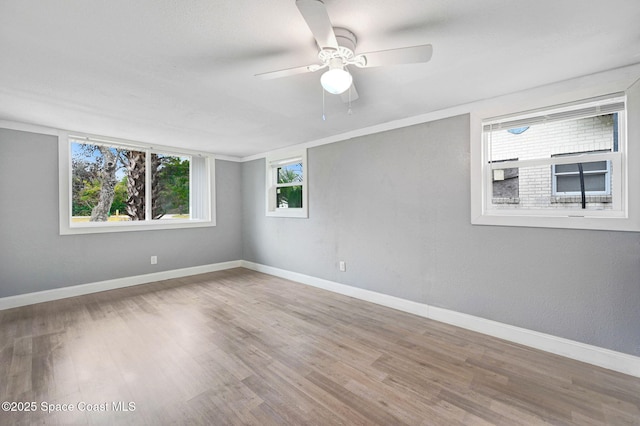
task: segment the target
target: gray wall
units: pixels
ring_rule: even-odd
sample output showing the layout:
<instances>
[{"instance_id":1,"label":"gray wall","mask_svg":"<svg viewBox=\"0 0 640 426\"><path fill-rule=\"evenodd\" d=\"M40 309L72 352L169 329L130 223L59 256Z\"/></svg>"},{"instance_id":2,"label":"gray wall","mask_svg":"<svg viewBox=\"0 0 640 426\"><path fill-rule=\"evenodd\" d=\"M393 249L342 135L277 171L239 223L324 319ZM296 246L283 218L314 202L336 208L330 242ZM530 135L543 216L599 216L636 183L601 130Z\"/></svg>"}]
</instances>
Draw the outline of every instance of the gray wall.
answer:
<instances>
[{"instance_id":1,"label":"gray wall","mask_svg":"<svg viewBox=\"0 0 640 426\"><path fill-rule=\"evenodd\" d=\"M216 160L217 226L207 228L60 236L58 220L58 152L57 137L40 134L0 129L0 198L3 202L0 208L0 298L8 296L149 273L241 259L241 206L240 191L241 167L239 163ZM150 255L158 255L158 265L150 265Z\"/></svg>"},{"instance_id":2,"label":"gray wall","mask_svg":"<svg viewBox=\"0 0 640 426\"><path fill-rule=\"evenodd\" d=\"M216 161L217 226L213 228L60 236L58 228L57 139L51 136L0 129L0 212L0 297L167 270L244 259L461 312L640 356L640 234L619 232L471 226L469 218L469 117L460 116L310 149L308 153L309 183L309 220L265 217L264 160L241 163ZM338 260L347 261L347 272L338 272ZM149 256L158 255L159 265L149 265Z\"/></svg>"},{"instance_id":3,"label":"gray wall","mask_svg":"<svg viewBox=\"0 0 640 426\"><path fill-rule=\"evenodd\" d=\"M531 228L472 226L470 222L469 116L459 116L313 148L308 151L309 193L309 219L298 219L265 217L264 159L243 163L243 256L247 260L481 317L635 355L640 355L640 233ZM346 260L347 272L338 272L338 260Z\"/></svg>"}]
</instances>

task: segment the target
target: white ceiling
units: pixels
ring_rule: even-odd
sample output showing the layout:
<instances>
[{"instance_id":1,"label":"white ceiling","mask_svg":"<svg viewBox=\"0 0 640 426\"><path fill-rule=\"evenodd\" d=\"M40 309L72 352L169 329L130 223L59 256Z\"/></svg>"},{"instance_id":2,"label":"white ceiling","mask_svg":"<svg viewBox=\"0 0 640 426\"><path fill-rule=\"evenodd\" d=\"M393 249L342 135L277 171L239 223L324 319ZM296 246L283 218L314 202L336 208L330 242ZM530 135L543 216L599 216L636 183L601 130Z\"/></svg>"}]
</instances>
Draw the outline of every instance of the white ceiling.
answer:
<instances>
[{"instance_id":1,"label":"white ceiling","mask_svg":"<svg viewBox=\"0 0 640 426\"><path fill-rule=\"evenodd\" d=\"M119 138L208 151L225 155L243 157L537 86L640 62L640 1L636 0L481 0L324 0L333 25L350 29L358 36L357 53L431 43L435 52L430 63L352 70L360 98L352 106L352 116L337 95L326 95L326 120L322 121L322 93L318 74L309 73L266 82L253 77L258 73L317 63L315 41L292 0L48 0L44 1L0 0L0 118Z\"/></svg>"}]
</instances>

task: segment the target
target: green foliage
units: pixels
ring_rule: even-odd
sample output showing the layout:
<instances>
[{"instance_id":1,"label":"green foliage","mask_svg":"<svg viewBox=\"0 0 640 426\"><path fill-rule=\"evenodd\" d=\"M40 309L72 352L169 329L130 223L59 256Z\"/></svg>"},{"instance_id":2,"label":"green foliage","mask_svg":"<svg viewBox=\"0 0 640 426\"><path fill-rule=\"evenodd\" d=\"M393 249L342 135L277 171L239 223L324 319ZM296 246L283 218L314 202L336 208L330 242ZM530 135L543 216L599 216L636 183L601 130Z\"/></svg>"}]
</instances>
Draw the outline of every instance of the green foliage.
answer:
<instances>
[{"instance_id":1,"label":"green foliage","mask_svg":"<svg viewBox=\"0 0 640 426\"><path fill-rule=\"evenodd\" d=\"M302 182L302 163L298 163L278 168L278 183L285 183Z\"/></svg>"},{"instance_id":2,"label":"green foliage","mask_svg":"<svg viewBox=\"0 0 640 426\"><path fill-rule=\"evenodd\" d=\"M101 185L100 179L94 178L82 181L79 186L79 190L73 194L72 213L73 216L90 216L93 208L98 203ZM115 189L115 196L109 212L110 215L115 215L117 211L124 214L126 207L126 203L128 195L127 190L126 177L116 184Z\"/></svg>"},{"instance_id":3,"label":"green foliage","mask_svg":"<svg viewBox=\"0 0 640 426\"><path fill-rule=\"evenodd\" d=\"M157 181L153 184L159 186L158 196L159 208L161 212L171 214L185 214L189 213L189 177L190 163L188 159L183 159L179 157L168 156L161 159L163 160L158 172Z\"/></svg>"},{"instance_id":4,"label":"green foliage","mask_svg":"<svg viewBox=\"0 0 640 426\"><path fill-rule=\"evenodd\" d=\"M110 215L115 215L117 211L121 214L126 214L126 206L128 197L127 184L127 179L125 175L116 185L115 188L115 193L113 202L110 209Z\"/></svg>"},{"instance_id":5,"label":"green foliage","mask_svg":"<svg viewBox=\"0 0 640 426\"><path fill-rule=\"evenodd\" d=\"M74 193L73 208L72 214L75 216L90 216L93 208L98 202L100 187L100 182L96 179L82 181L81 188L78 192Z\"/></svg>"},{"instance_id":6,"label":"green foliage","mask_svg":"<svg viewBox=\"0 0 640 426\"><path fill-rule=\"evenodd\" d=\"M302 208L302 186L295 186L279 187L277 193L277 204L279 207L298 208ZM302 182L302 163L297 163L278 168L278 184Z\"/></svg>"},{"instance_id":7,"label":"green foliage","mask_svg":"<svg viewBox=\"0 0 640 426\"><path fill-rule=\"evenodd\" d=\"M279 207L298 208L302 207L302 186L292 186L290 187L284 187L278 188L277 199L277 204Z\"/></svg>"}]
</instances>

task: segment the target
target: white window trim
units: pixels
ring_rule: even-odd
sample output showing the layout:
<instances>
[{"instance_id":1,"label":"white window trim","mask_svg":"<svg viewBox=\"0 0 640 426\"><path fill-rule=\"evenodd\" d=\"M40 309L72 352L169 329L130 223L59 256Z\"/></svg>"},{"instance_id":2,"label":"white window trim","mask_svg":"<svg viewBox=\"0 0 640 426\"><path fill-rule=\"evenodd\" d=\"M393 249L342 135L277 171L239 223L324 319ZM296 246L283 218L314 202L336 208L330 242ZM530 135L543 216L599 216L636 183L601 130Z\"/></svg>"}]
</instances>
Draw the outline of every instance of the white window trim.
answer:
<instances>
[{"instance_id":1,"label":"white window trim","mask_svg":"<svg viewBox=\"0 0 640 426\"><path fill-rule=\"evenodd\" d=\"M640 82L637 81L629 87L620 87L618 91L624 91L627 123L621 123L620 142L626 145L620 147L620 153L608 153L604 159L611 160L614 170L620 170L617 180L613 182L613 198L624 204L613 207L619 213L592 212L587 216L582 212L554 211L550 213L528 210L514 211L503 211L496 209L488 209L490 201L486 183L490 177L491 167L486 167L488 157L483 140L483 124L497 116L506 116L511 112L521 110L546 109L544 96L538 99L538 103L528 100L526 108L521 108L516 104L505 101L498 106L494 105L490 111L473 111L470 116L470 133L471 223L475 225L510 226L627 231L640 232L640 192L640 145ZM581 98L595 98L604 94L594 87L591 93ZM516 164L499 163L499 168L523 166L524 161ZM603 154L594 154L589 156L590 161ZM563 162L557 156L552 162L559 164ZM575 157L565 157L571 162L575 163ZM628 168L629 163L636 167Z\"/></svg>"},{"instance_id":2,"label":"white window trim","mask_svg":"<svg viewBox=\"0 0 640 426\"><path fill-rule=\"evenodd\" d=\"M207 227L216 226L215 193L215 158L213 154L162 146L144 144L113 138L107 138L74 132L72 136L67 131L58 131L59 190L59 229L60 235L67 235L139 231ZM70 136L87 138L92 141L110 143L142 150L151 149L155 152L160 152L168 154L195 156L205 157L208 163L206 181L205 198L202 203L208 211L205 218L199 219L177 219L169 221L157 220L109 222L72 223L71 208L72 192L71 177L71 152L70 147L73 140ZM192 201L190 198L190 211Z\"/></svg>"},{"instance_id":3,"label":"white window trim","mask_svg":"<svg viewBox=\"0 0 640 426\"><path fill-rule=\"evenodd\" d=\"M308 218L308 176L307 153L307 149L301 149L277 153L273 153L266 157L265 191L266 197L266 216L273 217ZM303 181L300 183L295 182L295 186L302 186L302 208L276 208L276 191L278 186L287 186L277 184L277 167L290 164L297 162L302 162L302 171Z\"/></svg>"}]
</instances>

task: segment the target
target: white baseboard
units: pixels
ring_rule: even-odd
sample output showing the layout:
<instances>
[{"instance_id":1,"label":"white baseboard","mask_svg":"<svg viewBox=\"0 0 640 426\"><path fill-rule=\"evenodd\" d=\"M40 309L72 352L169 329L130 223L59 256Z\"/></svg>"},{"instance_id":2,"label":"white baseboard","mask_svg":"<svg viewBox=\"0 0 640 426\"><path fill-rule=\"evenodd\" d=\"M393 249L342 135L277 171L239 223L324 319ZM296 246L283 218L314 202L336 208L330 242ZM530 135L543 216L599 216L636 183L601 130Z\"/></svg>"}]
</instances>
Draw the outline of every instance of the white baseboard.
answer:
<instances>
[{"instance_id":1,"label":"white baseboard","mask_svg":"<svg viewBox=\"0 0 640 426\"><path fill-rule=\"evenodd\" d=\"M0 310L8 309L23 306L82 295L143 284L158 281L223 270L241 266L241 260L231 261L173 270L158 272L135 276L109 280L54 289L1 298L0 299Z\"/></svg>"},{"instance_id":2,"label":"white baseboard","mask_svg":"<svg viewBox=\"0 0 640 426\"><path fill-rule=\"evenodd\" d=\"M474 331L573 359L640 378L640 357L635 356L587 344L494 321L454 311L407 300L302 274L243 260L239 264L245 268L265 273L381 305Z\"/></svg>"}]
</instances>

